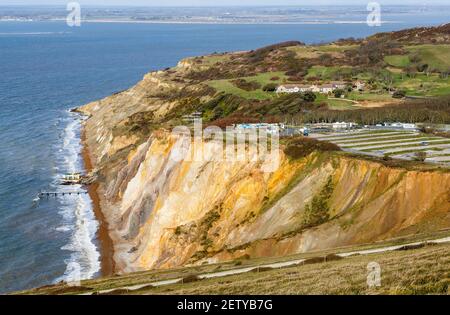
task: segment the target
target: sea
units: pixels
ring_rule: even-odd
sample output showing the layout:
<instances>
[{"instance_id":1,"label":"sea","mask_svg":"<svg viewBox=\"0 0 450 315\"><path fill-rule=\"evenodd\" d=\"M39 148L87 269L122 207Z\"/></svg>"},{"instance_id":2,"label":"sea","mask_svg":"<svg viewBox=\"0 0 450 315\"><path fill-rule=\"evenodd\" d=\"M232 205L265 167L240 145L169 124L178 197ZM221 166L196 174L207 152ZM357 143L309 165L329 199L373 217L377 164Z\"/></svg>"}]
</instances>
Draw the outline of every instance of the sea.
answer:
<instances>
[{"instance_id":1,"label":"sea","mask_svg":"<svg viewBox=\"0 0 450 315\"><path fill-rule=\"evenodd\" d=\"M436 10L433 14L397 14L384 18L389 22L375 28L362 23L324 23L287 25L247 24L187 24L127 23L82 23L80 27L70 27L63 21L4 21L0 22L0 294L71 280L78 274L83 280L101 276L99 243L97 239L97 223L88 194L45 198L37 198L40 191L85 191L82 186L64 187L58 185L60 177L69 172L84 171L81 157L80 128L83 118L71 113L70 109L126 89L134 85L148 72L173 66L182 58L219 52L249 50L282 41L297 40L307 43L321 43L348 37L362 37L379 32L396 30L422 25L438 25L450 21L449 11Z\"/></svg>"}]
</instances>

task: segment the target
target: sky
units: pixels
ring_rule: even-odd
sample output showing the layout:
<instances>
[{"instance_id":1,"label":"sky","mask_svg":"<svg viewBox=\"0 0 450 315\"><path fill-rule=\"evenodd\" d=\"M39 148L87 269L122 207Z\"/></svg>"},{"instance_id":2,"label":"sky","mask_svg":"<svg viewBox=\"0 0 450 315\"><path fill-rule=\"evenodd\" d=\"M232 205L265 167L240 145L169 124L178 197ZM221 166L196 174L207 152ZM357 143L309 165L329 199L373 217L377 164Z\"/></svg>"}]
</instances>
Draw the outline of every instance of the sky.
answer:
<instances>
[{"instance_id":1,"label":"sky","mask_svg":"<svg viewBox=\"0 0 450 315\"><path fill-rule=\"evenodd\" d=\"M78 2L82 5L114 5L157 6L225 6L246 5L250 6L267 5L294 5L298 6L307 5L347 5L351 4L358 5L366 5L374 0L305 0L220 0L1 0L0 5L39 5L43 4L50 5L65 5L69 2L74 1ZM413 5L450 5L450 0L376 0L382 5L396 4Z\"/></svg>"}]
</instances>

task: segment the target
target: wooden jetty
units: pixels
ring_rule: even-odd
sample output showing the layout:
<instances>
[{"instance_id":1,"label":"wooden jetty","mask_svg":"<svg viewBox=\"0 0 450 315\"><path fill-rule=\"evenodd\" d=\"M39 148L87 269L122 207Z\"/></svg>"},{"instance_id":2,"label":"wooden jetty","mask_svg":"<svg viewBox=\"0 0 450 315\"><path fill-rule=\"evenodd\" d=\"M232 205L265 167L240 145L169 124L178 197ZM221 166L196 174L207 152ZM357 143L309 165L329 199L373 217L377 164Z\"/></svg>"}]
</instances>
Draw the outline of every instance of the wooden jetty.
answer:
<instances>
[{"instance_id":1,"label":"wooden jetty","mask_svg":"<svg viewBox=\"0 0 450 315\"><path fill-rule=\"evenodd\" d=\"M46 197L53 197L62 196L81 195L88 194L88 192L86 191L61 191L59 192L40 192L38 195L39 198Z\"/></svg>"}]
</instances>

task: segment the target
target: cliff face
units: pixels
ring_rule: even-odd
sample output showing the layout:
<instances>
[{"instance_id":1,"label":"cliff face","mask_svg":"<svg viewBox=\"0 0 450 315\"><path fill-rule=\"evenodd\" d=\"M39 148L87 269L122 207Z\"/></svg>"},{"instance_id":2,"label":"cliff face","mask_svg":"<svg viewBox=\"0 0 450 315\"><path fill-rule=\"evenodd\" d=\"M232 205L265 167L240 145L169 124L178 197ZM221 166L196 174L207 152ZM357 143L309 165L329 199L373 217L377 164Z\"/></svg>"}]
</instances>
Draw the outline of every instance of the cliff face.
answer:
<instances>
[{"instance_id":1,"label":"cliff face","mask_svg":"<svg viewBox=\"0 0 450 315\"><path fill-rule=\"evenodd\" d=\"M379 163L349 157L341 153L315 152L301 159L291 159L284 155L283 147L279 152L281 159L278 169L265 173L265 164L248 160L234 163L206 160L198 162L178 161L175 157L190 145L191 139L171 135L164 131L184 122L185 116L199 110L207 123L221 123L228 126L232 122L254 118L260 121L272 115L286 115L315 110L316 104L306 104L297 97L262 100L251 100L217 91L212 87L224 80L231 84L242 84L241 80L231 80L251 76L291 72L293 64L304 70L304 58L299 59L287 48L300 43L285 43L259 49L255 51L216 55L186 59L173 68L148 74L134 87L78 109L90 116L85 125L86 141L98 179L98 192L102 210L109 224L110 234L114 244L117 272L124 272L155 268L164 268L239 258L283 255L377 241L403 235L450 227L450 174L449 170L417 171L383 166ZM223 142L210 141L197 148L214 156ZM337 65L346 64L345 55L332 56ZM308 66L321 65L321 57L309 59Z\"/></svg>"},{"instance_id":2,"label":"cliff face","mask_svg":"<svg viewBox=\"0 0 450 315\"><path fill-rule=\"evenodd\" d=\"M115 259L118 271L126 272L154 268L164 268L234 259L244 256L249 257L274 256L376 241L402 235L450 227L450 172L422 172L391 168L372 162L354 159L332 153L314 153L300 160L290 160L281 152L281 161L278 169L270 173L263 172L260 162L223 162L205 161L199 162L177 161L174 157L184 148L188 147L191 140L160 132L130 151L119 161L109 161L99 191L102 198L102 209L108 219L115 248ZM308 211L322 211L317 204L325 208L326 219L308 225ZM219 144L213 141L205 143L197 149L213 154Z\"/></svg>"}]
</instances>

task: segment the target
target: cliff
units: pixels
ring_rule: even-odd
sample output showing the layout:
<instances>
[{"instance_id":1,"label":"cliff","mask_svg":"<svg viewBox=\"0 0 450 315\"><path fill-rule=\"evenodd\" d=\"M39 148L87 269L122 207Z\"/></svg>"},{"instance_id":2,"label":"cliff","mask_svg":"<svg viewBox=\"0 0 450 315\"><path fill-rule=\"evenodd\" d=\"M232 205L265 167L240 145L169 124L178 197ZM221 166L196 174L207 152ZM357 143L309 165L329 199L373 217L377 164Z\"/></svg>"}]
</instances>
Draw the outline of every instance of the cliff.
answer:
<instances>
[{"instance_id":1,"label":"cliff","mask_svg":"<svg viewBox=\"0 0 450 315\"><path fill-rule=\"evenodd\" d=\"M238 90L233 84L248 88L239 78L253 76L252 80L271 83L302 76L307 69L325 62L315 55L321 51L299 58L293 51L301 52L308 47L294 41L251 51L185 59L173 68L148 74L134 87L77 109L90 117L85 123L85 140L96 177L101 209L109 225L109 233L114 245L114 259L117 272L128 272L156 268L166 268L236 259L286 255L341 246L369 243L421 232L430 232L450 227L450 171L437 169L429 170L387 166L382 163L352 157L342 153L317 150L301 158L294 158L286 154L283 146L279 148L280 164L271 173L264 170L264 163L257 161L223 162L211 160L197 161L179 161L173 158L190 145L192 139L173 135L166 131L183 122L182 117L195 111L201 111L205 122L226 124L251 118L261 120L273 116L283 117L320 110L323 106L305 101L296 96L254 99L270 92ZM361 63L346 51L335 55L325 54L331 63L339 65ZM221 142L207 141L195 149L214 155ZM237 91L237 95L226 94L219 89Z\"/></svg>"},{"instance_id":2,"label":"cliff","mask_svg":"<svg viewBox=\"0 0 450 315\"><path fill-rule=\"evenodd\" d=\"M368 243L400 236L450 227L450 173L442 171L412 171L384 166L378 163L351 158L339 153L317 152L298 160L289 159L281 150L281 163L275 171L268 173L262 170L263 164L256 162L177 161L172 158L192 140L158 132L128 153L123 162L104 169L99 189L102 209L109 222L110 232L114 245L117 271L127 272L156 268L166 268L206 262L216 262L243 257L249 258L286 255L341 246ZM207 142L197 149L214 153L216 142ZM323 220L309 219L313 211L322 212Z\"/></svg>"}]
</instances>

